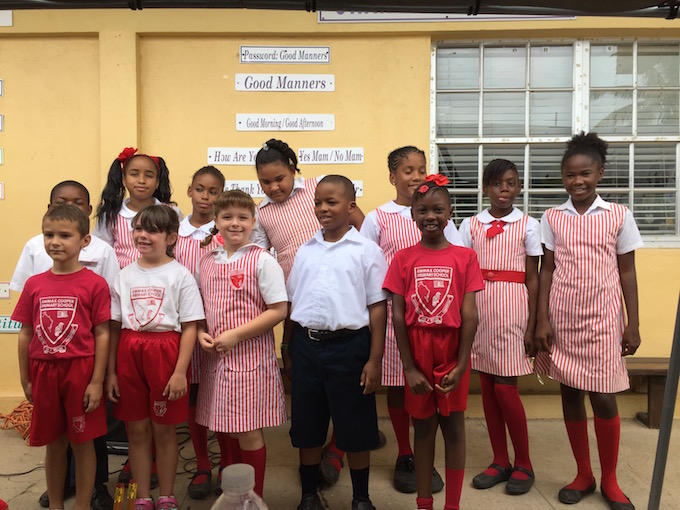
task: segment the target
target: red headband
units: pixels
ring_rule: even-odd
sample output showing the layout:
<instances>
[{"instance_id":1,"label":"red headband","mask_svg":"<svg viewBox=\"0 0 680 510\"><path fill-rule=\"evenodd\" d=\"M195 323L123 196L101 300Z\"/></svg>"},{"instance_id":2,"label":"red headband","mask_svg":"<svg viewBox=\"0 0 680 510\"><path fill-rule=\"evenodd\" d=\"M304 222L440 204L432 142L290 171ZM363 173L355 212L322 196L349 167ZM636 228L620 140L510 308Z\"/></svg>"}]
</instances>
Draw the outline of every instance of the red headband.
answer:
<instances>
[{"instance_id":1,"label":"red headband","mask_svg":"<svg viewBox=\"0 0 680 510\"><path fill-rule=\"evenodd\" d=\"M160 171L159 157L153 156L141 153L137 154L137 148L130 147L126 147L118 156L116 160L120 162L123 170L127 163L133 156L145 156L151 159L155 164Z\"/></svg>"},{"instance_id":2,"label":"red headband","mask_svg":"<svg viewBox=\"0 0 680 510\"><path fill-rule=\"evenodd\" d=\"M432 186L428 186L429 181L438 187L447 185L450 181L445 175L439 174L430 174L425 178L426 184L421 185L418 190L419 193L423 194L427 192Z\"/></svg>"}]
</instances>

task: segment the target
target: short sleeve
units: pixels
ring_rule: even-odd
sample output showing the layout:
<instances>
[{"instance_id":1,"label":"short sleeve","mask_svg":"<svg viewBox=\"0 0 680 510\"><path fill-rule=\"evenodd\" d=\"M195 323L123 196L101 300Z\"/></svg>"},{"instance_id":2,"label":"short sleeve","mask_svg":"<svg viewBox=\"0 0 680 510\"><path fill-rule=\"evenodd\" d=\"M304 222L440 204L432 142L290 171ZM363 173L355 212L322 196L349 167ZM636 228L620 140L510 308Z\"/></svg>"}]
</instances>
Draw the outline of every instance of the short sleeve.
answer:
<instances>
[{"instance_id":1,"label":"short sleeve","mask_svg":"<svg viewBox=\"0 0 680 510\"><path fill-rule=\"evenodd\" d=\"M547 214L543 213L540 223L541 242L548 250L553 251L555 250L555 246L554 235L551 229L547 218Z\"/></svg>"},{"instance_id":2,"label":"short sleeve","mask_svg":"<svg viewBox=\"0 0 680 510\"><path fill-rule=\"evenodd\" d=\"M258 286L263 299L267 305L283 302L287 302L288 298L283 270L276 260L272 256L267 253L262 253L258 260L257 273L258 271Z\"/></svg>"},{"instance_id":3,"label":"short sleeve","mask_svg":"<svg viewBox=\"0 0 680 510\"><path fill-rule=\"evenodd\" d=\"M181 281L181 285L179 299L179 319L181 323L195 321L205 319L205 314L203 306L203 302L196 282L193 275L181 265L183 276Z\"/></svg>"},{"instance_id":4,"label":"short sleeve","mask_svg":"<svg viewBox=\"0 0 680 510\"><path fill-rule=\"evenodd\" d=\"M110 320L111 318L111 299L109 285L103 278L95 274L96 278L93 287L91 320L93 326L96 326Z\"/></svg>"},{"instance_id":5,"label":"short sleeve","mask_svg":"<svg viewBox=\"0 0 680 510\"><path fill-rule=\"evenodd\" d=\"M472 244L470 224L470 218L464 218L460 225L459 232L462 242L462 246L469 247L467 248L472 248Z\"/></svg>"},{"instance_id":6,"label":"short sleeve","mask_svg":"<svg viewBox=\"0 0 680 510\"><path fill-rule=\"evenodd\" d=\"M377 220L377 215L376 211L370 211L366 216L361 226L360 232L365 238L369 239L379 245L380 229Z\"/></svg>"},{"instance_id":7,"label":"short sleeve","mask_svg":"<svg viewBox=\"0 0 680 510\"><path fill-rule=\"evenodd\" d=\"M119 322L122 322L122 313L121 306L122 306L120 293L121 285L121 273L119 272L116 276L113 284L110 288L111 314L111 320Z\"/></svg>"},{"instance_id":8,"label":"short sleeve","mask_svg":"<svg viewBox=\"0 0 680 510\"><path fill-rule=\"evenodd\" d=\"M366 304L369 306L376 303L387 300L387 294L383 289L383 284L388 268L383 252L376 244L371 242L367 247L366 252L368 263L365 267L365 280Z\"/></svg>"},{"instance_id":9,"label":"short sleeve","mask_svg":"<svg viewBox=\"0 0 680 510\"><path fill-rule=\"evenodd\" d=\"M258 216L258 209L256 209L256 222L250 236L250 242L259 246L262 248L267 250L271 248L271 244L266 232L259 221Z\"/></svg>"},{"instance_id":10,"label":"short sleeve","mask_svg":"<svg viewBox=\"0 0 680 510\"><path fill-rule=\"evenodd\" d=\"M465 280L465 293L472 292L476 292L484 289L485 285L483 280L476 253L469 249Z\"/></svg>"},{"instance_id":11,"label":"short sleeve","mask_svg":"<svg viewBox=\"0 0 680 510\"><path fill-rule=\"evenodd\" d=\"M448 220L447 224L444 230L444 236L452 245L457 246L464 246L464 242L459 232L456 228L452 220Z\"/></svg>"},{"instance_id":12,"label":"short sleeve","mask_svg":"<svg viewBox=\"0 0 680 510\"><path fill-rule=\"evenodd\" d=\"M617 255L622 255L633 251L643 246L643 242L640 233L630 209L626 209L623 224L618 236L616 243L616 251Z\"/></svg>"},{"instance_id":13,"label":"short sleeve","mask_svg":"<svg viewBox=\"0 0 680 510\"><path fill-rule=\"evenodd\" d=\"M403 272L402 251L398 251L395 255L389 267L383 284L383 288L396 295L404 296L406 292L406 284Z\"/></svg>"},{"instance_id":14,"label":"short sleeve","mask_svg":"<svg viewBox=\"0 0 680 510\"><path fill-rule=\"evenodd\" d=\"M21 294L13 312L11 318L11 320L27 325L33 325L33 295L31 282L30 278L26 283L24 290Z\"/></svg>"},{"instance_id":15,"label":"short sleeve","mask_svg":"<svg viewBox=\"0 0 680 510\"><path fill-rule=\"evenodd\" d=\"M543 255L543 250L541 244L541 234L539 222L532 217L528 217L527 220L525 246L526 254L529 256L539 256Z\"/></svg>"}]
</instances>

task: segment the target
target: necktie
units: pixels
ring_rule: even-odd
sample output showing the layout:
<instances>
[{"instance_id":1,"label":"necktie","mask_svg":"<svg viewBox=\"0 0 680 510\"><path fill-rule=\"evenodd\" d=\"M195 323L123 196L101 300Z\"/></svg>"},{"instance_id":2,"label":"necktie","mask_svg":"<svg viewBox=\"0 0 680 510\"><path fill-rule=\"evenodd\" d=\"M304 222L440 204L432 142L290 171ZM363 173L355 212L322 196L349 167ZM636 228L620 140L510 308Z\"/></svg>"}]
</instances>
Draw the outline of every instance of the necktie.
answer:
<instances>
[{"instance_id":1,"label":"necktie","mask_svg":"<svg viewBox=\"0 0 680 510\"><path fill-rule=\"evenodd\" d=\"M486 238L491 238L504 232L503 226L507 223L501 220L496 220L491 223L489 227L486 231Z\"/></svg>"}]
</instances>

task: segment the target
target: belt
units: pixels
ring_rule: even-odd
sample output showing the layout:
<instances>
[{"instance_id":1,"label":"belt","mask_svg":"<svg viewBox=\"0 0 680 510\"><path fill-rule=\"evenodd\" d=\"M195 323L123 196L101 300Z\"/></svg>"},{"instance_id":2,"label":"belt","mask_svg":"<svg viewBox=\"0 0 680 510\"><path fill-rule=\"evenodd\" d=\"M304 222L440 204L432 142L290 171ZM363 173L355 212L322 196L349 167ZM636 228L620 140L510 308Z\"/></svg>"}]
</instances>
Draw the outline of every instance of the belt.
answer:
<instances>
[{"instance_id":1,"label":"belt","mask_svg":"<svg viewBox=\"0 0 680 510\"><path fill-rule=\"evenodd\" d=\"M324 341L337 339L355 334L364 329L368 329L366 327L359 330L346 329L346 328L335 330L321 330L304 327L298 324L298 325L311 340L318 341Z\"/></svg>"},{"instance_id":2,"label":"belt","mask_svg":"<svg viewBox=\"0 0 680 510\"><path fill-rule=\"evenodd\" d=\"M519 283L525 283L526 276L526 272L516 271L490 270L485 269L481 269L483 279L491 281L501 281Z\"/></svg>"}]
</instances>

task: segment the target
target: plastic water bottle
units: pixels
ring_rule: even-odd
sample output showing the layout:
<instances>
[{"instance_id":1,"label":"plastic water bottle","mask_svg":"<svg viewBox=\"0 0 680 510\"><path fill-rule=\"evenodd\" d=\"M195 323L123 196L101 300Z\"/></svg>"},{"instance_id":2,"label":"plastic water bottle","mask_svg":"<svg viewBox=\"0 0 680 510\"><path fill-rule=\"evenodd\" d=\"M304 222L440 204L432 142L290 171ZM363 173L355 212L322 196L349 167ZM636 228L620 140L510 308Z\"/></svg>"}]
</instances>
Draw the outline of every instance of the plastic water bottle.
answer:
<instances>
[{"instance_id":1,"label":"plastic water bottle","mask_svg":"<svg viewBox=\"0 0 680 510\"><path fill-rule=\"evenodd\" d=\"M254 486L255 472L253 466L246 464L233 464L223 469L221 487L223 492L211 508L211 510L268 510L266 505L262 499L253 491Z\"/></svg>"}]
</instances>

